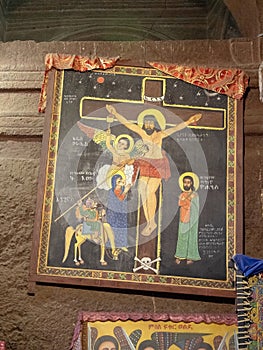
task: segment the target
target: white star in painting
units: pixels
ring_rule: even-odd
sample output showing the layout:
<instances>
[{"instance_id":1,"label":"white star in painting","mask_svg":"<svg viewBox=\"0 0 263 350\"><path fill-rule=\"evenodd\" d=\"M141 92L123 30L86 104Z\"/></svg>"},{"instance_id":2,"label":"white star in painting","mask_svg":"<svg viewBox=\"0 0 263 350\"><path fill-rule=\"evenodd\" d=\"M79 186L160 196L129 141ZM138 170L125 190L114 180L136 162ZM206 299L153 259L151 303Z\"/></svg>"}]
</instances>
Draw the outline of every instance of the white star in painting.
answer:
<instances>
[{"instance_id":1,"label":"white star in painting","mask_svg":"<svg viewBox=\"0 0 263 350\"><path fill-rule=\"evenodd\" d=\"M98 87L94 86L93 89L96 90L96 88Z\"/></svg>"},{"instance_id":2,"label":"white star in painting","mask_svg":"<svg viewBox=\"0 0 263 350\"><path fill-rule=\"evenodd\" d=\"M182 96L180 96L179 99L182 100L185 98Z\"/></svg>"},{"instance_id":3,"label":"white star in painting","mask_svg":"<svg viewBox=\"0 0 263 350\"><path fill-rule=\"evenodd\" d=\"M113 85L117 84L113 81L112 84Z\"/></svg>"},{"instance_id":4,"label":"white star in painting","mask_svg":"<svg viewBox=\"0 0 263 350\"><path fill-rule=\"evenodd\" d=\"M132 89L130 88L129 87L128 92L132 92Z\"/></svg>"}]
</instances>

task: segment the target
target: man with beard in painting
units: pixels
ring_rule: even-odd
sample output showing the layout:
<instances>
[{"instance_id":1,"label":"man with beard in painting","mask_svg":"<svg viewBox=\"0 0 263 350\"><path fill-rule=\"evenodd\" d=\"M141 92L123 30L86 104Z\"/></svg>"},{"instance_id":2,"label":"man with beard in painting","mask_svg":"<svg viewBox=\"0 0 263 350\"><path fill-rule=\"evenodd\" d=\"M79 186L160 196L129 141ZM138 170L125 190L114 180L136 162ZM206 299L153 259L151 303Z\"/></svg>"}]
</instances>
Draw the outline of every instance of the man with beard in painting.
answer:
<instances>
[{"instance_id":1,"label":"man with beard in painting","mask_svg":"<svg viewBox=\"0 0 263 350\"><path fill-rule=\"evenodd\" d=\"M175 255L176 260L176 264L180 264L182 260L186 260L187 265L192 264L192 263L201 259L199 254L198 247L198 231L199 209L199 197L195 189L193 176L185 175L183 178L183 191L180 195L178 204L180 209L177 245ZM195 175L197 179L199 178Z\"/></svg>"},{"instance_id":2,"label":"man with beard in painting","mask_svg":"<svg viewBox=\"0 0 263 350\"><path fill-rule=\"evenodd\" d=\"M138 117L138 125L135 124L127 119L116 111L114 107L110 105L106 105L108 112L116 118L121 123L126 127L140 136L147 147L147 151L143 157L136 159L134 163L135 172L136 174L136 167L139 169L138 192L141 199L145 218L146 220L146 225L141 233L144 236L150 236L157 226L155 219L157 204L156 194L160 186L162 179L168 180L171 175L169 161L162 147L163 139L184 128L198 121L203 116L200 114L195 114L186 121L174 126L170 128L166 128L166 122L162 112L155 108L147 109L140 113Z\"/></svg>"}]
</instances>

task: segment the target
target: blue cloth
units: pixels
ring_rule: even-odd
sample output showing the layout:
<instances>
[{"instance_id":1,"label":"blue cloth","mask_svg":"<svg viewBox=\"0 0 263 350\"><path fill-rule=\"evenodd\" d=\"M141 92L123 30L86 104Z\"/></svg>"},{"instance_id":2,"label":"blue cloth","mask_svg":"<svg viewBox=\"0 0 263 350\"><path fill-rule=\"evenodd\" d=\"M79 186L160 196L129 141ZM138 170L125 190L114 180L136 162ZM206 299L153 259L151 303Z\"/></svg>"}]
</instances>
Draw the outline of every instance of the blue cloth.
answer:
<instances>
[{"instance_id":1,"label":"blue cloth","mask_svg":"<svg viewBox=\"0 0 263 350\"><path fill-rule=\"evenodd\" d=\"M106 214L107 221L110 225L114 231L115 243L116 248L120 248L127 247L128 243L128 239L127 234L128 236L127 225L127 202L125 198L122 202L116 196L112 190L109 192L108 206Z\"/></svg>"},{"instance_id":2,"label":"blue cloth","mask_svg":"<svg viewBox=\"0 0 263 350\"><path fill-rule=\"evenodd\" d=\"M120 248L127 247L128 243L128 236L127 223L128 219L127 214L127 197L122 200L119 199L114 192L116 185L117 180L122 178L118 173L112 177L111 183L112 181L112 188L109 192L108 203L107 207L106 216L107 221L110 225L114 232L115 244L116 248ZM121 190L124 191L124 186Z\"/></svg>"},{"instance_id":3,"label":"blue cloth","mask_svg":"<svg viewBox=\"0 0 263 350\"><path fill-rule=\"evenodd\" d=\"M263 273L263 259L259 259L250 257L242 254L237 254L232 258L235 263L237 267L242 273L245 277L247 277L261 273Z\"/></svg>"}]
</instances>

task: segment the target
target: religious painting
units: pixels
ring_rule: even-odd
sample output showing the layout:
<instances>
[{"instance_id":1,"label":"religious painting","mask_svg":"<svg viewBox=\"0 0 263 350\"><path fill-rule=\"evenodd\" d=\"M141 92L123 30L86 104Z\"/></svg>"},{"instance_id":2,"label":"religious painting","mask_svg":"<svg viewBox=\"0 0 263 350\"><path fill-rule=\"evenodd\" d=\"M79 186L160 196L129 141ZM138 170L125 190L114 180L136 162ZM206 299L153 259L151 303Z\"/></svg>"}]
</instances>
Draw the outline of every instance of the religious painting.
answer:
<instances>
[{"instance_id":1,"label":"religious painting","mask_svg":"<svg viewBox=\"0 0 263 350\"><path fill-rule=\"evenodd\" d=\"M234 297L234 270L228 266L232 256L242 249L242 108L239 100L224 93L212 91L169 74L153 66L143 67L114 65L82 71L78 69L54 69L49 71L49 89L47 95L46 126L44 133L42 167L40 174L38 199L30 280L35 283L43 281L110 287Z\"/></svg>"},{"instance_id":2,"label":"religious painting","mask_svg":"<svg viewBox=\"0 0 263 350\"><path fill-rule=\"evenodd\" d=\"M100 350L104 349L125 350L213 350L238 350L238 341L237 334L236 317L232 315L221 315L223 316L202 314L182 316L184 315L157 315L105 313L94 313L82 312L79 316L71 346L71 350Z\"/></svg>"}]
</instances>

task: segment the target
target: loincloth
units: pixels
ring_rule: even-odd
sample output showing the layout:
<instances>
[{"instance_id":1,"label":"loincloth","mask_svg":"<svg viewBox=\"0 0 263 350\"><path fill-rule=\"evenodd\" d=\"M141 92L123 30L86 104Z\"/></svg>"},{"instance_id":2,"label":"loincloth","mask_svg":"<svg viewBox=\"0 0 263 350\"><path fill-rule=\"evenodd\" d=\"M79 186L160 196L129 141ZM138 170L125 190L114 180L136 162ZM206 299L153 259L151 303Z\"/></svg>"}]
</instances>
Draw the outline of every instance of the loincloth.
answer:
<instances>
[{"instance_id":1,"label":"loincloth","mask_svg":"<svg viewBox=\"0 0 263 350\"><path fill-rule=\"evenodd\" d=\"M135 170L135 174L139 171L140 176L150 177L157 178L165 179L166 180L170 178L171 176L170 166L168 158L165 155L163 158L155 159L147 158L143 158L135 160L134 165Z\"/></svg>"}]
</instances>

